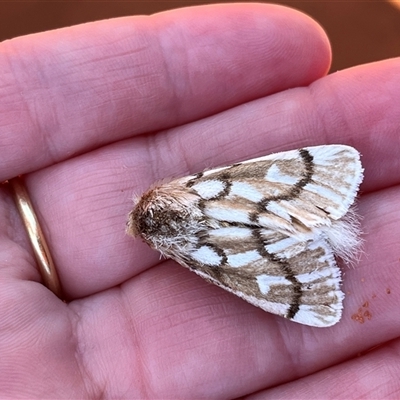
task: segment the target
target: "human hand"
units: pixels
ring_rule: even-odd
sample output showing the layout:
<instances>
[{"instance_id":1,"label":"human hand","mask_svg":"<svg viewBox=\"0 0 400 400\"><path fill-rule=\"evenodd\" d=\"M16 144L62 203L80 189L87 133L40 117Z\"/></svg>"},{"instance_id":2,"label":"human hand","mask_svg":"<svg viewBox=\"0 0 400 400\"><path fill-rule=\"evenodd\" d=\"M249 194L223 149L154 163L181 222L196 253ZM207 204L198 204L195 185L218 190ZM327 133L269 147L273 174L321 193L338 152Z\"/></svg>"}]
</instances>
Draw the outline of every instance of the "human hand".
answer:
<instances>
[{"instance_id":1,"label":"human hand","mask_svg":"<svg viewBox=\"0 0 400 400\"><path fill-rule=\"evenodd\" d=\"M399 382L391 380L398 362L400 323L398 311L400 281L398 246L400 231L398 204L399 190L400 60L394 59L347 70L324 77L330 64L330 47L322 30L308 17L289 9L276 6L244 4L183 9L153 16L116 19L19 38L1 44L0 181L22 174L43 228L69 304L65 304L42 285L31 250L7 186L0 189L0 355L0 391L5 398L233 398L253 394L250 398L380 397L399 392ZM139 195L156 181L283 150L328 143L350 144L361 152L365 175L359 206L365 238L365 254L355 268L344 267L344 312L340 324L324 329L303 326L265 312L208 283L170 260L163 260L146 245L125 235L124 230L133 194Z\"/></svg>"}]
</instances>

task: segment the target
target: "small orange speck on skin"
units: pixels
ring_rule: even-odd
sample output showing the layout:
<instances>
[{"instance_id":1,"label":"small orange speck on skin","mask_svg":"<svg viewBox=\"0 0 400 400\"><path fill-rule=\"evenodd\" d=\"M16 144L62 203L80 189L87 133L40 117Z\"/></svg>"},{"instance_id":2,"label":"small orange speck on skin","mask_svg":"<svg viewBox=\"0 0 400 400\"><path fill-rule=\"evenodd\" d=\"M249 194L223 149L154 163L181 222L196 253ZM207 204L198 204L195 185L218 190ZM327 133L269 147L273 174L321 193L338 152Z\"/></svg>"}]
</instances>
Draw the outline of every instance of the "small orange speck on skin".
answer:
<instances>
[{"instance_id":1,"label":"small orange speck on skin","mask_svg":"<svg viewBox=\"0 0 400 400\"><path fill-rule=\"evenodd\" d=\"M362 324L364 323L366 319L369 320L371 320L372 316L371 312L368 310L364 310L367 309L369 306L369 302L367 301L366 300L360 308L359 307L357 313L353 314L351 317L351 319Z\"/></svg>"},{"instance_id":2,"label":"small orange speck on skin","mask_svg":"<svg viewBox=\"0 0 400 400\"><path fill-rule=\"evenodd\" d=\"M365 322L363 316L359 313L355 314L354 313L351 317L351 319L362 324Z\"/></svg>"},{"instance_id":3,"label":"small orange speck on skin","mask_svg":"<svg viewBox=\"0 0 400 400\"><path fill-rule=\"evenodd\" d=\"M391 294L391 292L390 288L387 288L386 291L387 294Z\"/></svg>"},{"instance_id":4,"label":"small orange speck on skin","mask_svg":"<svg viewBox=\"0 0 400 400\"><path fill-rule=\"evenodd\" d=\"M365 317L369 320L371 320L372 316L372 315L369 311L365 311L364 313L364 317Z\"/></svg>"}]
</instances>

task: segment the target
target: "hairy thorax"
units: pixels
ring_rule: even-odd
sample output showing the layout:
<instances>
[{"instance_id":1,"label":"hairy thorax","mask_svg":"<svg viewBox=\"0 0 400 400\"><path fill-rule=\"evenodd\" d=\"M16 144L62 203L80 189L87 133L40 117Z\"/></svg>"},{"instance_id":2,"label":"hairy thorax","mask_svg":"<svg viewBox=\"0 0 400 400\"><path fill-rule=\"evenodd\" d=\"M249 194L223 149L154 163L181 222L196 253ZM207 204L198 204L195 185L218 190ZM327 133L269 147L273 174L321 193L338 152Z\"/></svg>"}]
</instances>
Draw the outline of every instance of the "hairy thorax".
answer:
<instances>
[{"instance_id":1,"label":"hairy thorax","mask_svg":"<svg viewBox=\"0 0 400 400\"><path fill-rule=\"evenodd\" d=\"M207 222L197 206L200 199L195 193L191 193L186 190L184 192L175 187L171 189L164 187L156 187L151 189L142 196L129 215L128 226L128 232L134 236L140 237L153 248L160 251L166 256L170 256L170 253L185 248L189 250L196 244L201 232L206 230Z\"/></svg>"}]
</instances>

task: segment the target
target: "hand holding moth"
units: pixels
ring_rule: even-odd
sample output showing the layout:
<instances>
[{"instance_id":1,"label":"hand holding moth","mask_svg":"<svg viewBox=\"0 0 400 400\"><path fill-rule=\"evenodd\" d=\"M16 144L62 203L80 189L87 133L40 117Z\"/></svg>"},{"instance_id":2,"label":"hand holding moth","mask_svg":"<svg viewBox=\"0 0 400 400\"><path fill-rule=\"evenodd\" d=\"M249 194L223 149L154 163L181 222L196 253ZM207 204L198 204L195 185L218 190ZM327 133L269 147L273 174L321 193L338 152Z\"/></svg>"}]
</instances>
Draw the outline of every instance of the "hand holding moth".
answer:
<instances>
[{"instance_id":1,"label":"hand holding moth","mask_svg":"<svg viewBox=\"0 0 400 400\"><path fill-rule=\"evenodd\" d=\"M68 302L62 302L43 286L7 185L0 186L0 392L5 398L139 399L302 398L347 398L396 397L400 326L399 239L400 235L399 192L400 61L394 59L328 74L331 54L326 34L313 20L297 11L275 5L246 3L182 9L156 15L106 20L1 42L0 181L22 174L47 240ZM345 296L340 323L321 330L268 313L211 284L124 233L126 217L132 207L132 194L141 195L153 184L168 177L193 177L191 190L203 193L210 175L198 176L192 174L262 156L274 166L273 156L285 150L313 148L314 164L322 167L318 146L337 143L360 152L365 175L357 204L362 221L365 257L353 268L342 267L342 291ZM300 219L286 216L292 201L279 200L268 205L280 219L274 230L289 222L274 244L264 230L257 239L267 253L280 253L274 245L294 237L287 233L301 231ZM235 266L259 256L259 249L238 259L232 251L219 256L216 247L202 248L190 257L215 263L225 257ZM291 186L308 176L301 161L289 175L281 168L269 170L268 177L292 177ZM303 283L294 269L281 280L294 315L295 296L290 296L290 289ZM225 195L212 206L228 201L238 186L226 187L231 178L219 186ZM257 218L254 213L249 224L246 218L239 235L246 240ZM343 173L345 177L360 178L356 153L351 152L353 173ZM342 220L333 206L326 212L306 214ZM274 270L258 280L267 294ZM336 241L328 240L324 247L327 252ZM335 179L331 169L323 183ZM344 181L331 186L335 190L344 186ZM250 194L264 193L264 185ZM315 231L304 226L304 236ZM345 202L340 214L345 214L349 205ZM306 186L297 194L302 201ZM385 391L383 382L388 382L391 392ZM247 200L258 204L257 196ZM216 207L209 213L221 213Z\"/></svg>"}]
</instances>

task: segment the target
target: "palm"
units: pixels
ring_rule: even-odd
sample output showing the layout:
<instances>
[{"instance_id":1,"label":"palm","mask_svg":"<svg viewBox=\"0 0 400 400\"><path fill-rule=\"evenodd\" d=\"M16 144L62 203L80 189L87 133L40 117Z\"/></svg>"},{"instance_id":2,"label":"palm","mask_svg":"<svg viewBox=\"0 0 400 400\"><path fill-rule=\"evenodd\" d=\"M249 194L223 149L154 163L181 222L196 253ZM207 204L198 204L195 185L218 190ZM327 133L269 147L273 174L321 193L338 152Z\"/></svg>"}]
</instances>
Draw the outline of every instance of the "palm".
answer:
<instances>
[{"instance_id":1,"label":"palm","mask_svg":"<svg viewBox=\"0 0 400 400\"><path fill-rule=\"evenodd\" d=\"M400 232L397 199L399 192L398 138L399 60L392 60L334 74L307 86L327 72L329 52L323 33L303 15L276 6L237 6L190 9L144 19L108 21L3 43L2 72L2 122L0 130L2 180L25 173L27 187L44 229L69 303L65 304L40 284L40 277L6 185L0 191L1 247L0 326L0 388L6 396L62 398L178 398L233 398L265 390L269 396L304 397L323 392L333 396L351 396L351 384L357 384L357 396L370 395L377 387L377 366L391 349L399 347L398 289L398 239ZM365 233L365 254L357 268L345 270L343 291L347 294L342 322L329 329L305 327L268 314L207 283L171 261L162 260L144 244L125 236L124 226L133 193L139 194L155 181L277 151L323 143L353 144L362 154L366 172L359 207ZM363 325L350 317L366 312L370 312ZM384 345L359 359L356 355L380 344Z\"/></svg>"}]
</instances>

